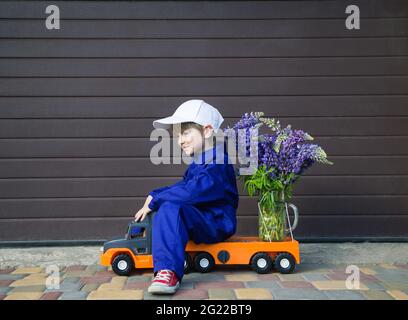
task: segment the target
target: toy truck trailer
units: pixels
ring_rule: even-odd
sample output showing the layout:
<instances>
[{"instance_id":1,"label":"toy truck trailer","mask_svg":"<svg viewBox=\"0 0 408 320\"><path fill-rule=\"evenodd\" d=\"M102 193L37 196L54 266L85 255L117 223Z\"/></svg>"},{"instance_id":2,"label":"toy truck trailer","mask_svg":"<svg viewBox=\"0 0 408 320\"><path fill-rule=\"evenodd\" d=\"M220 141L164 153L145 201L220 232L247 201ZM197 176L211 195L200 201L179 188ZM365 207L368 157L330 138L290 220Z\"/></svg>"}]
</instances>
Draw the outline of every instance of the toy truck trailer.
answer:
<instances>
[{"instance_id":1,"label":"toy truck trailer","mask_svg":"<svg viewBox=\"0 0 408 320\"><path fill-rule=\"evenodd\" d=\"M262 274L270 272L274 266L279 273L291 273L300 261L299 243L292 238L288 238L284 241L276 242L269 242L261 241L256 237L241 237L233 236L225 241L213 244L207 244L203 243L197 244L191 240L187 243L185 256L184 271L187 273L194 269L199 272L209 272L217 265L249 265L255 271ZM152 228L153 214L148 215L143 222L133 222L129 224L127 232L124 238L119 238L106 242L101 249L100 263L104 266L112 266L112 269L116 274L125 276L129 275L134 268L153 268L152 249Z\"/></svg>"}]
</instances>

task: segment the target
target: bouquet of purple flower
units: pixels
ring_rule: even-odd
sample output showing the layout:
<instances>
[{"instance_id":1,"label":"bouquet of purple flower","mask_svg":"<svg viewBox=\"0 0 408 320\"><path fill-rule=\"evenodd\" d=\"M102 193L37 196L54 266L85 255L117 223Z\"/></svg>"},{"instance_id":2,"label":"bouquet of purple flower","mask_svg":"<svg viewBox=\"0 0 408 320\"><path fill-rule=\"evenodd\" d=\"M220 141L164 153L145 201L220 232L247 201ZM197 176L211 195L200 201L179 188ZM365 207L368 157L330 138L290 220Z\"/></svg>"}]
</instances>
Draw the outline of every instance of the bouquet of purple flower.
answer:
<instances>
[{"instance_id":1,"label":"bouquet of purple flower","mask_svg":"<svg viewBox=\"0 0 408 320\"><path fill-rule=\"evenodd\" d=\"M285 217L276 216L278 209L290 199L292 195L293 183L298 180L305 170L317 162L325 164L333 164L327 158L325 151L319 145L310 143L313 139L309 134L301 130L293 130L290 125L282 128L278 120L264 117L262 112L245 113L239 121L232 128L238 136L236 147L244 152L246 157L252 158L256 157L256 171L248 175L239 175L239 179L243 177L245 186L250 196L259 195L258 205L260 212L260 236L265 240L283 240L285 230ZM265 124L272 132L267 134L258 134L258 129ZM267 223L262 216L268 218ZM256 150L255 155L250 149ZM241 144L245 142L245 149ZM225 131L232 129L228 127Z\"/></svg>"}]
</instances>

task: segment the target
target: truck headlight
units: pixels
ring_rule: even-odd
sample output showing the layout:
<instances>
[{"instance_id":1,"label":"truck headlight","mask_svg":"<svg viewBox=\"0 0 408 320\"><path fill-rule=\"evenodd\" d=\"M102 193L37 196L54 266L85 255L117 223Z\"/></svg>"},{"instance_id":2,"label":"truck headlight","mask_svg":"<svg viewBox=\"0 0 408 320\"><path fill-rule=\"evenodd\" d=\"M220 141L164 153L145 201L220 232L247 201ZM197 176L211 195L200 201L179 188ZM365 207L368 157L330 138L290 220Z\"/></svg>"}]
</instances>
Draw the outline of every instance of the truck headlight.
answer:
<instances>
[{"instance_id":1,"label":"truck headlight","mask_svg":"<svg viewBox=\"0 0 408 320\"><path fill-rule=\"evenodd\" d=\"M100 247L99 251L102 253L104 252L104 247L102 247L104 246Z\"/></svg>"}]
</instances>

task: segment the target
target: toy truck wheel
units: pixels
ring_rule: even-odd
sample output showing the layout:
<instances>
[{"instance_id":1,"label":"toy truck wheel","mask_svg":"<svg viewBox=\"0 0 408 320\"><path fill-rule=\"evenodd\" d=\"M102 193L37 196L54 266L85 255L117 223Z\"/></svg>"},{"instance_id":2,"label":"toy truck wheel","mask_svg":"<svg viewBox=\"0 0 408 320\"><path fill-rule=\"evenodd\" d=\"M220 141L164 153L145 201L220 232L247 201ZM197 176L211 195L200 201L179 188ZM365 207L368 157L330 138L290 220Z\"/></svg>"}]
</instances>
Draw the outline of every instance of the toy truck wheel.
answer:
<instances>
[{"instance_id":1,"label":"toy truck wheel","mask_svg":"<svg viewBox=\"0 0 408 320\"><path fill-rule=\"evenodd\" d=\"M191 256L186 251L185 255L184 268L184 273L186 274L190 272L193 268L193 264Z\"/></svg>"},{"instance_id":2,"label":"toy truck wheel","mask_svg":"<svg viewBox=\"0 0 408 320\"><path fill-rule=\"evenodd\" d=\"M273 261L271 257L266 253L259 253L255 254L251 260L251 268L255 271L260 274L265 274L270 272L273 267Z\"/></svg>"},{"instance_id":3,"label":"toy truck wheel","mask_svg":"<svg viewBox=\"0 0 408 320\"><path fill-rule=\"evenodd\" d=\"M127 254L119 254L113 259L112 264L112 269L117 275L124 276L128 276L134 268L134 264L132 258Z\"/></svg>"},{"instance_id":4,"label":"toy truck wheel","mask_svg":"<svg viewBox=\"0 0 408 320\"><path fill-rule=\"evenodd\" d=\"M275 267L277 271L283 274L287 274L292 272L294 270L296 263L294 258L291 254L287 253L281 253L276 257L275 262Z\"/></svg>"},{"instance_id":5,"label":"toy truck wheel","mask_svg":"<svg viewBox=\"0 0 408 320\"><path fill-rule=\"evenodd\" d=\"M214 258L213 258L211 254L204 252L197 254L194 259L194 266L197 271L203 273L210 272L213 268L215 264Z\"/></svg>"}]
</instances>

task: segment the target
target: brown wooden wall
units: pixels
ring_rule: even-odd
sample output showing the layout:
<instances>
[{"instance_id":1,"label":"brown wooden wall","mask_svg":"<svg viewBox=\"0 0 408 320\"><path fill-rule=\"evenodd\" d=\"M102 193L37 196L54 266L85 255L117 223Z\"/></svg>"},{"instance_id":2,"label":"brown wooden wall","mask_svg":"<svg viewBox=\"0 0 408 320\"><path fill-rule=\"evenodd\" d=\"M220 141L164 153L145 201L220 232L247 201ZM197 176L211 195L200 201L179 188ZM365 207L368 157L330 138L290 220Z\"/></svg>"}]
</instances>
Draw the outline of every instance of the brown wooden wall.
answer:
<instances>
[{"instance_id":1,"label":"brown wooden wall","mask_svg":"<svg viewBox=\"0 0 408 320\"><path fill-rule=\"evenodd\" d=\"M295 233L300 239L340 240L361 239L369 240L408 239L408 1L352 1L361 11L361 29L350 31L345 28L345 8L349 1L206 2L36 2L32 1L0 2L0 241L71 240L106 239L123 233L129 220L143 203L150 189L176 182L186 169L185 165L152 165L149 160L149 152L154 143L149 141L153 119L170 115L181 102L193 98L201 98L218 107L225 118L224 127L233 123L246 111L261 111L309 132L326 150L335 165L313 167L296 187L293 201L301 211L300 225ZM257 202L244 193L240 182L239 235L255 235L257 228ZM61 11L61 30L45 30L45 6L56 3Z\"/></svg>"}]
</instances>

